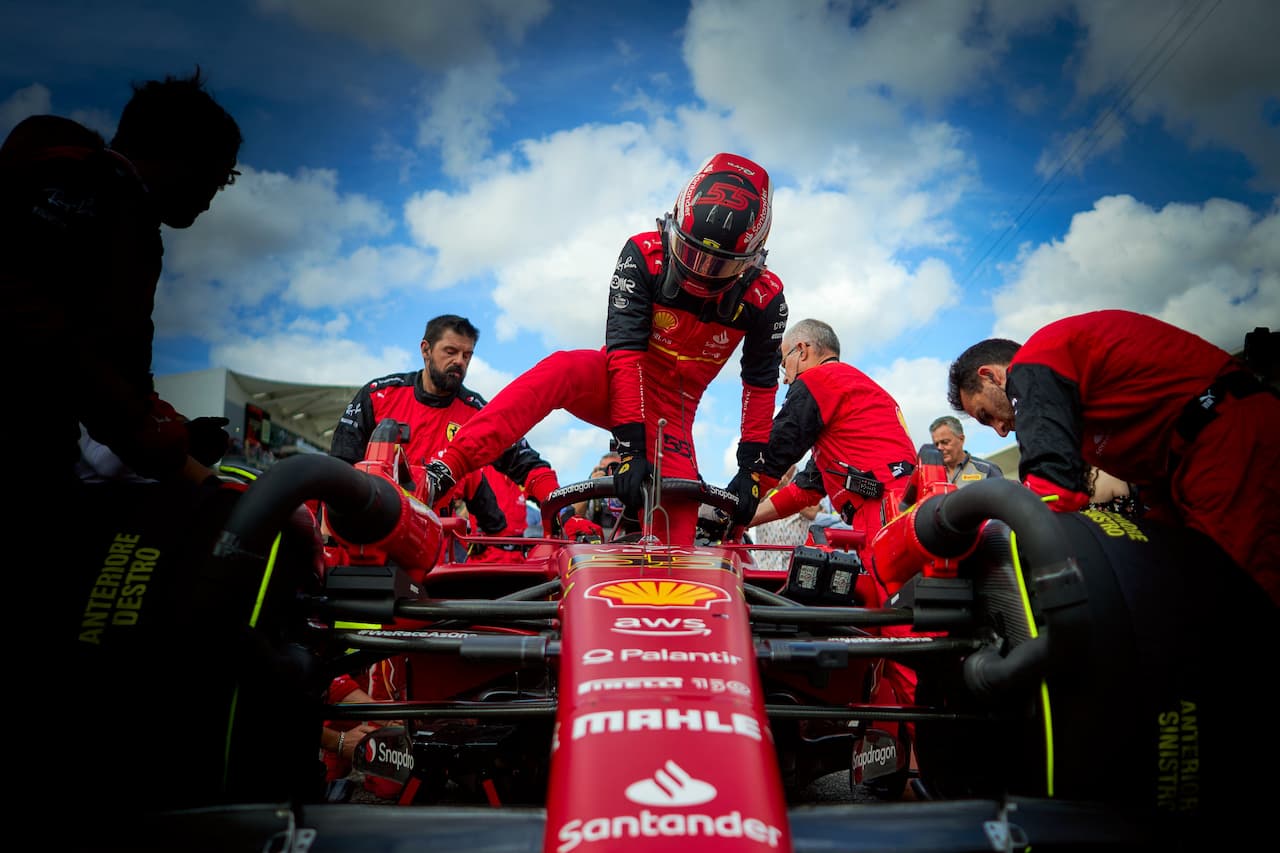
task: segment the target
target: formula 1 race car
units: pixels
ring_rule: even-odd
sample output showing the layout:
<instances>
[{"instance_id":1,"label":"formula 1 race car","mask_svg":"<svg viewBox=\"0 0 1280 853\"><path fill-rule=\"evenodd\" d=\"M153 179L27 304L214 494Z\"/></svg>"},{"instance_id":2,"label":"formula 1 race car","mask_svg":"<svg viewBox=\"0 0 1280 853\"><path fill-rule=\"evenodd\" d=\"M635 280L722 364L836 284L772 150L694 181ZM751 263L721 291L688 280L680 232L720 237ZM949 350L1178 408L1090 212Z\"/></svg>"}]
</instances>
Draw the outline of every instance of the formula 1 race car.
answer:
<instances>
[{"instance_id":1,"label":"formula 1 race car","mask_svg":"<svg viewBox=\"0 0 1280 853\"><path fill-rule=\"evenodd\" d=\"M1275 611L1260 590L1202 536L1105 512L1056 514L1012 480L986 480L956 491L936 465L920 464L897 515L868 542L860 532L814 529L783 572L759 570L741 530L721 530L689 545L667 545L655 526L663 504L685 500L731 513L735 496L698 480L661 479L639 529L592 542L562 534L562 511L572 503L613 494L611 476L565 485L541 505L546 538L520 540L468 535L463 520L433 513L420 468L406 461L394 421L380 424L365 461L354 466L320 454L290 457L250 482L236 501L204 573L251 599L250 633L272 665L238 679L216 803L144 813L127 828L131 849L602 851L766 851L1167 849L1207 826L1232 839L1260 795L1259 764L1275 747L1249 748L1240 695L1258 662L1242 652L1275 648ZM380 721L356 751L355 769L388 783L398 805L343 803L315 782L320 720ZM812 781L837 770L869 797L842 803L804 803L799 793ZM323 688L348 673L388 698L374 703L326 703ZM1205 633L1209 594L1232 620ZM916 675L916 696L905 695L890 674L896 666ZM455 559L462 551L504 547L497 559Z\"/></svg>"}]
</instances>

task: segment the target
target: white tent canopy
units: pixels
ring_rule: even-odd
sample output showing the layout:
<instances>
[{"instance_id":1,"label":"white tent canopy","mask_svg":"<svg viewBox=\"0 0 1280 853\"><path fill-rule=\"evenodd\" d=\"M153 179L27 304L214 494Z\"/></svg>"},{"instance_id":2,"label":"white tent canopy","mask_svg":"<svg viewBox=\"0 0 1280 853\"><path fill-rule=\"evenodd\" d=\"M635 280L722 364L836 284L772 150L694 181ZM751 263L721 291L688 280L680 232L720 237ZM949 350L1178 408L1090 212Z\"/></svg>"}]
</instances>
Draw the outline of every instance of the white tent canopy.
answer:
<instances>
[{"instance_id":1,"label":"white tent canopy","mask_svg":"<svg viewBox=\"0 0 1280 853\"><path fill-rule=\"evenodd\" d=\"M283 428L320 450L327 452L337 421L360 386L314 385L286 382L251 376L222 368L155 377L155 384L160 395L186 417L223 416L231 420L227 428L235 438L243 440L246 427L246 406L253 405L269 415L273 428Z\"/></svg>"}]
</instances>

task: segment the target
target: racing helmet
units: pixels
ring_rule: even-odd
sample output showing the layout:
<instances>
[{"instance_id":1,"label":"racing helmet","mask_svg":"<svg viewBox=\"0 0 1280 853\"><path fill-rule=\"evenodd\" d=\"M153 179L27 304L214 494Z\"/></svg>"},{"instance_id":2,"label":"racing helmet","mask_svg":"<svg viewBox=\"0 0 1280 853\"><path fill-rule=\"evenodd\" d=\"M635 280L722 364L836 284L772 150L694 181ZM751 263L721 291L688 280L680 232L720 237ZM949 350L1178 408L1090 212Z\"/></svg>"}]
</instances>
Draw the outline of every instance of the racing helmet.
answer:
<instances>
[{"instance_id":1,"label":"racing helmet","mask_svg":"<svg viewBox=\"0 0 1280 853\"><path fill-rule=\"evenodd\" d=\"M769 176L765 169L747 158L729 153L718 153L707 160L678 196L673 211L659 221L669 260L667 276L680 278L680 286L693 295L704 298L718 295L729 288L752 267L763 266L766 253L764 246L771 226L771 202Z\"/></svg>"}]
</instances>

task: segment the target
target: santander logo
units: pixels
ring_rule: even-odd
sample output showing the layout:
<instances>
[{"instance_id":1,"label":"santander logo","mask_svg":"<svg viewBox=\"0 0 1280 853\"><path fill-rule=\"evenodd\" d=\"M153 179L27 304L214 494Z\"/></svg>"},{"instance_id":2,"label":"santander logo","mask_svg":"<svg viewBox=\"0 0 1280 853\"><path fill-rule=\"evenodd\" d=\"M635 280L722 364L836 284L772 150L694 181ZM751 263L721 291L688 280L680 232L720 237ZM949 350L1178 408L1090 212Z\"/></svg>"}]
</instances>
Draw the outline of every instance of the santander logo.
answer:
<instances>
[{"instance_id":1,"label":"santander logo","mask_svg":"<svg viewBox=\"0 0 1280 853\"><path fill-rule=\"evenodd\" d=\"M717 789L709 783L693 778L673 760L668 760L652 777L639 780L626 788L625 793L628 800L641 805L654 806L692 806L707 803L716 797Z\"/></svg>"}]
</instances>

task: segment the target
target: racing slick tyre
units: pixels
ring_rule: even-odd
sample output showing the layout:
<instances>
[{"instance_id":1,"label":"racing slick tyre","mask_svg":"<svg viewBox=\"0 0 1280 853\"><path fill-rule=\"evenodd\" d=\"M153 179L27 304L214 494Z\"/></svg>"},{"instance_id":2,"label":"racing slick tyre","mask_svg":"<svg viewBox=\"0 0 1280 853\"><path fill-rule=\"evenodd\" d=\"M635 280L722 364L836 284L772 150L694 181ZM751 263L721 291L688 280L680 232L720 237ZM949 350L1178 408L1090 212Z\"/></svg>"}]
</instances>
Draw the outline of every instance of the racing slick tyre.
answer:
<instances>
[{"instance_id":1,"label":"racing slick tyre","mask_svg":"<svg viewBox=\"0 0 1280 853\"><path fill-rule=\"evenodd\" d=\"M980 633L1008 652L1041 632L1049 636L1049 663L1043 680L1000 696L974 696L959 668L928 668L920 672L918 701L956 712L990 711L992 721L958 730L949 724L930 722L917 725L917 745L922 782L945 797L1015 794L1097 801L1167 816L1172 838L1182 829L1217 824L1226 816L1266 812L1261 793L1247 803L1256 773L1269 773L1277 757L1276 739L1263 735L1253 738L1240 725L1261 666L1268 666L1277 649L1278 612L1263 590L1209 539L1196 532L1098 510L1055 515L1085 583L1083 621L1076 625L1048 611L1020 570L1006 526L993 522L986 527L978 549L960 568L975 581ZM1236 817L1222 825L1240 826Z\"/></svg>"},{"instance_id":2,"label":"racing slick tyre","mask_svg":"<svg viewBox=\"0 0 1280 853\"><path fill-rule=\"evenodd\" d=\"M73 580L58 615L59 637L71 640L69 657L49 662L69 686L68 710L54 714L63 723L51 749L67 787L92 784L94 794L77 798L105 819L120 820L144 810L196 807L231 802L323 799L324 774L318 759L318 710L324 677L312 671L316 662L287 633L303 626L289 610L298 592L314 582L315 544L304 530L282 532L273 581L221 571L211 558L212 548L242 491L231 486L114 482L85 485L75 497L84 519L63 547L62 564Z\"/></svg>"}]
</instances>

